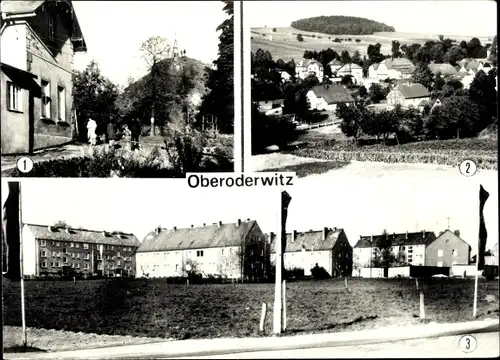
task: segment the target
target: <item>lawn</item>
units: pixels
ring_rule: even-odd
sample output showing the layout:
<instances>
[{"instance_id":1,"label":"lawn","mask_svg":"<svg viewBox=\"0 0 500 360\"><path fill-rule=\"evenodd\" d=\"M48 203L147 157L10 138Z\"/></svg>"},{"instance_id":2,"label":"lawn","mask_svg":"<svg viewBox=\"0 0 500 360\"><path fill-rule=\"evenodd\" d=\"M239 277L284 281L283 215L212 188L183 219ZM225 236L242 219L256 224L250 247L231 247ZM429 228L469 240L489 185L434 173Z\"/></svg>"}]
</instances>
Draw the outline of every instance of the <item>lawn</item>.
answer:
<instances>
[{"instance_id":1,"label":"lawn","mask_svg":"<svg viewBox=\"0 0 500 360\"><path fill-rule=\"evenodd\" d=\"M195 338L260 336L258 329L262 303L266 302L269 308L265 328L267 335L272 331L272 305L274 297L274 284L171 285L162 280L151 280L144 287L139 280L118 280L101 281L59 282L27 281L25 285L26 301L26 320L29 327L114 335L126 335L182 339ZM287 333L299 333L351 331L391 325L407 325L419 322L419 294L412 279L360 279L354 278L349 280L350 291L345 291L343 279L291 282L287 285ZM456 322L472 319L473 279L447 279L434 278L423 282L428 319L437 322ZM17 326L21 325L20 294L20 284L4 280L3 285L4 307L3 311L4 325ZM498 317L498 281L479 282L478 318ZM495 301L488 303L484 300L486 295L495 295Z\"/></svg>"}]
</instances>

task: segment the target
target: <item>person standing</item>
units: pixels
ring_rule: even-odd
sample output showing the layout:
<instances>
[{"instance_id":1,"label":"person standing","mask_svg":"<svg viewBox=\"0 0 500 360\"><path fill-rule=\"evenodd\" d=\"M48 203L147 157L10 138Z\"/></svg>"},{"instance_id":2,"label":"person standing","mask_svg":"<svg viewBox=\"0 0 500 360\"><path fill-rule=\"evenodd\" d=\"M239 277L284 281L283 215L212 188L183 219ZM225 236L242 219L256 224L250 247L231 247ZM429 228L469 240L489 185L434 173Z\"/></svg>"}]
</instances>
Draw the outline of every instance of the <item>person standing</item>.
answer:
<instances>
[{"instance_id":1,"label":"person standing","mask_svg":"<svg viewBox=\"0 0 500 360\"><path fill-rule=\"evenodd\" d=\"M131 144L131 148L132 150L139 149L140 126L139 120L137 118L133 118L130 128L132 140Z\"/></svg>"},{"instance_id":2,"label":"person standing","mask_svg":"<svg viewBox=\"0 0 500 360\"><path fill-rule=\"evenodd\" d=\"M107 135L109 146L112 147L114 146L115 138L116 135L115 130L114 123L111 121L109 121L107 125Z\"/></svg>"},{"instance_id":3,"label":"person standing","mask_svg":"<svg viewBox=\"0 0 500 360\"><path fill-rule=\"evenodd\" d=\"M96 121L90 118L89 119L87 125L88 134L87 132L89 143L93 146L97 145L96 144L96 137L97 139L96 131L97 125Z\"/></svg>"}]
</instances>

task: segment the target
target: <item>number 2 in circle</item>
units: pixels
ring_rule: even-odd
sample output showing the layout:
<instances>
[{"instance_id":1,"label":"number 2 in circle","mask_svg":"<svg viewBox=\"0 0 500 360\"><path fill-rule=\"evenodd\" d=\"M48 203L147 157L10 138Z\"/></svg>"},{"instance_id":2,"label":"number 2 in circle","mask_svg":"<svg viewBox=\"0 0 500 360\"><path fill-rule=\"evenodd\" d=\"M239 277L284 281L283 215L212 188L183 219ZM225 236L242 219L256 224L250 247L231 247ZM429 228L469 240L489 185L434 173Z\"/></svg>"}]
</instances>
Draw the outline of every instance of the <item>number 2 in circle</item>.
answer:
<instances>
[{"instance_id":1,"label":"number 2 in circle","mask_svg":"<svg viewBox=\"0 0 500 360\"><path fill-rule=\"evenodd\" d=\"M465 160L460 164L459 169L460 173L464 176L469 177L474 176L477 170L477 166L475 162L471 160Z\"/></svg>"}]
</instances>

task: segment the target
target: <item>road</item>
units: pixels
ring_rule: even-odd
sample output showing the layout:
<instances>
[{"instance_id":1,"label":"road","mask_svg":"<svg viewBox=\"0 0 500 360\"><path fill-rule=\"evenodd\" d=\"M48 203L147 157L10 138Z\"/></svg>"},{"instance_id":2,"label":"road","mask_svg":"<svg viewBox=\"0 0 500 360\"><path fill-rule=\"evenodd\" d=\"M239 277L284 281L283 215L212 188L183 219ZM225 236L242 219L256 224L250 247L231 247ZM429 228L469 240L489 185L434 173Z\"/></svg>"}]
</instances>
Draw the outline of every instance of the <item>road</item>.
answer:
<instances>
[{"instance_id":1,"label":"road","mask_svg":"<svg viewBox=\"0 0 500 360\"><path fill-rule=\"evenodd\" d=\"M412 358L423 358L436 357L443 358L490 357L494 358L499 356L499 349L500 345L498 332L488 332L490 333L475 334L473 335L477 342L477 348L472 353L464 353L460 348L459 343L461 336L447 336L443 337L389 342L374 344L333 347L325 347L306 349L282 350L250 352L236 353L213 356L207 356L185 357L181 359L228 359L232 358L245 359L295 358L393 358L397 357Z\"/></svg>"}]
</instances>

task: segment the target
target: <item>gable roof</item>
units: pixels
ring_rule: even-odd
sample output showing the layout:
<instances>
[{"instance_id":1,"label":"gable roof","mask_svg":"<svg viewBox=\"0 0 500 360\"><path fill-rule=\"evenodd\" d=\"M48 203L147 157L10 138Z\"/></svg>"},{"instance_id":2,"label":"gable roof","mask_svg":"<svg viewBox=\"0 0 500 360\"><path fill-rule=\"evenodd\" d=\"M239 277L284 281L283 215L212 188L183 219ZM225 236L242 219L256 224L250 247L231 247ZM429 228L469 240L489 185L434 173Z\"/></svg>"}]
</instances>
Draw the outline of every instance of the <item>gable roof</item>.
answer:
<instances>
[{"instance_id":1,"label":"gable roof","mask_svg":"<svg viewBox=\"0 0 500 360\"><path fill-rule=\"evenodd\" d=\"M343 103L350 102L354 102L354 100L345 88L344 86L335 84L328 85L320 85L316 86L311 89L318 98L322 98L329 104Z\"/></svg>"},{"instance_id":2,"label":"gable roof","mask_svg":"<svg viewBox=\"0 0 500 360\"><path fill-rule=\"evenodd\" d=\"M400 91L404 98L408 99L426 97L430 97L430 93L429 92L423 85L418 83L413 83L415 84L403 85L404 84L398 85L398 87L394 90Z\"/></svg>"},{"instance_id":3,"label":"gable roof","mask_svg":"<svg viewBox=\"0 0 500 360\"><path fill-rule=\"evenodd\" d=\"M375 63L373 64L369 67L373 67L374 70L377 70L380 64L379 63Z\"/></svg>"},{"instance_id":4,"label":"gable roof","mask_svg":"<svg viewBox=\"0 0 500 360\"><path fill-rule=\"evenodd\" d=\"M55 241L61 241L78 242L94 244L104 244L139 247L140 243L135 235L129 233L117 232L108 232L93 230L69 228L62 227L48 226L25 224L31 231L36 239L50 240Z\"/></svg>"},{"instance_id":5,"label":"gable roof","mask_svg":"<svg viewBox=\"0 0 500 360\"><path fill-rule=\"evenodd\" d=\"M342 62L341 61L337 59L334 59L327 64L328 65L342 65Z\"/></svg>"},{"instance_id":6,"label":"gable roof","mask_svg":"<svg viewBox=\"0 0 500 360\"><path fill-rule=\"evenodd\" d=\"M426 246L432 242L436 239L434 232L426 231L420 231L420 232L389 234L385 235L361 236L357 243L354 246L354 248L365 248L378 247L379 244L384 241L386 236L391 242L392 246L424 245Z\"/></svg>"},{"instance_id":7,"label":"gable roof","mask_svg":"<svg viewBox=\"0 0 500 360\"><path fill-rule=\"evenodd\" d=\"M1 1L0 8L3 16L7 18L12 15L28 15L35 12L37 9L45 3L52 0L22 0L18 1L8 0ZM86 43L82 33L80 25L77 17L71 0L60 1L67 4L70 8L73 15L73 23L74 27L73 30L76 30L76 36L70 40L74 41L80 38L81 42L81 46L75 46L75 51L87 51Z\"/></svg>"},{"instance_id":8,"label":"gable roof","mask_svg":"<svg viewBox=\"0 0 500 360\"><path fill-rule=\"evenodd\" d=\"M314 59L300 59L302 60L298 63L297 63L296 67L307 67L312 64L316 64L321 68L323 67L321 63Z\"/></svg>"},{"instance_id":9,"label":"gable roof","mask_svg":"<svg viewBox=\"0 0 500 360\"><path fill-rule=\"evenodd\" d=\"M362 67L356 64L352 63L350 64L346 64L342 66L342 67L337 70L338 72L345 71L349 71L349 72L353 70L362 70Z\"/></svg>"},{"instance_id":10,"label":"gable roof","mask_svg":"<svg viewBox=\"0 0 500 360\"><path fill-rule=\"evenodd\" d=\"M323 230L310 230L306 232L295 232L295 237L293 240L293 233L286 233L286 245L285 252L315 251L327 251L333 249L337 241L342 234L345 234L343 229L331 228L326 228ZM273 238L271 240L271 252L275 254L276 234L273 234ZM323 240L323 231L326 237Z\"/></svg>"},{"instance_id":11,"label":"gable roof","mask_svg":"<svg viewBox=\"0 0 500 360\"><path fill-rule=\"evenodd\" d=\"M239 246L253 227L258 226L255 220L247 220L240 223L222 224L219 223L206 226L188 228L172 229L161 229L157 234L155 231L151 232L146 236L137 252L165 251L189 249L214 248L233 246Z\"/></svg>"},{"instance_id":12,"label":"gable roof","mask_svg":"<svg viewBox=\"0 0 500 360\"><path fill-rule=\"evenodd\" d=\"M470 244L461 238L460 236L448 229L447 229L439 235L433 242L441 238L442 237L451 235L452 236L460 240L464 243L470 247ZM431 243L427 244L428 245Z\"/></svg>"},{"instance_id":13,"label":"gable roof","mask_svg":"<svg viewBox=\"0 0 500 360\"><path fill-rule=\"evenodd\" d=\"M478 70L476 69L480 66L480 62L478 60L472 59L468 59L463 63L463 67L467 70Z\"/></svg>"},{"instance_id":14,"label":"gable roof","mask_svg":"<svg viewBox=\"0 0 500 360\"><path fill-rule=\"evenodd\" d=\"M384 59L380 64L385 64L388 70L392 69L396 70L411 69L415 68L415 65L409 60L405 58L387 58L389 59Z\"/></svg>"},{"instance_id":15,"label":"gable roof","mask_svg":"<svg viewBox=\"0 0 500 360\"><path fill-rule=\"evenodd\" d=\"M458 72L457 71L451 64L445 63L433 63L428 65L428 67L435 76L438 72L442 75L454 75Z\"/></svg>"}]
</instances>

